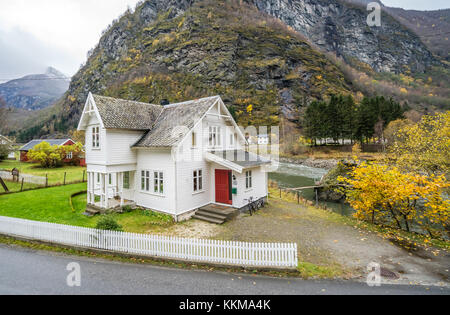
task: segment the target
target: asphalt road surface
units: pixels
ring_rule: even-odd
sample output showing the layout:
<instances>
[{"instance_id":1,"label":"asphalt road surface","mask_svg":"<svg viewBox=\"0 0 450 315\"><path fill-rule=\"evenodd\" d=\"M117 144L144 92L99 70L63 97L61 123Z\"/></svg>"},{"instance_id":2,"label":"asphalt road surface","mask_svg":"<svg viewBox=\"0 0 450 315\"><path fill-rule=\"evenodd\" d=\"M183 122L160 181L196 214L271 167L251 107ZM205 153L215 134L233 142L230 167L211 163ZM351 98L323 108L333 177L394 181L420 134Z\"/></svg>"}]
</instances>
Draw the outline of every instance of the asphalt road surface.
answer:
<instances>
[{"instance_id":1,"label":"asphalt road surface","mask_svg":"<svg viewBox=\"0 0 450 315\"><path fill-rule=\"evenodd\" d=\"M65 294L99 294L126 295L130 294L149 295L214 295L218 294L231 295L254 295L303 294L307 295L316 294L431 294L450 295L450 288L408 286L383 286L376 288L372 288L363 283L340 281L307 281L295 279L283 279L216 272L184 270L144 265L137 265L73 256L68 256L59 254L7 246L0 243L0 294ZM81 286L71 287L67 285L67 277L72 272L67 270L67 265L73 262L79 263L80 268Z\"/></svg>"}]
</instances>

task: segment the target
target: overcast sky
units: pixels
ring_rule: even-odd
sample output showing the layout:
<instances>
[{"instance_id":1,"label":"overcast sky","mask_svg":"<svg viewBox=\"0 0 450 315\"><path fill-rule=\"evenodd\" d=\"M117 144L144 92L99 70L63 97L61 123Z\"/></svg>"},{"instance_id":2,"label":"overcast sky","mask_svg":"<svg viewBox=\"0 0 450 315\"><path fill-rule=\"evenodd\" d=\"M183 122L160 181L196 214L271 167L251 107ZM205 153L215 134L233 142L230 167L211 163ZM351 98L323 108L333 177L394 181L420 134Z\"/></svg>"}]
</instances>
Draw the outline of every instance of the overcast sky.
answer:
<instances>
[{"instance_id":1,"label":"overcast sky","mask_svg":"<svg viewBox=\"0 0 450 315\"><path fill-rule=\"evenodd\" d=\"M15 78L32 73L42 73L47 66L53 66L71 77L78 69L80 64L85 62L87 52L96 45L102 32L110 23L130 6L134 8L138 0L0 0L0 81ZM411 9L429 10L449 7L449 0L382 0L386 5Z\"/></svg>"}]
</instances>

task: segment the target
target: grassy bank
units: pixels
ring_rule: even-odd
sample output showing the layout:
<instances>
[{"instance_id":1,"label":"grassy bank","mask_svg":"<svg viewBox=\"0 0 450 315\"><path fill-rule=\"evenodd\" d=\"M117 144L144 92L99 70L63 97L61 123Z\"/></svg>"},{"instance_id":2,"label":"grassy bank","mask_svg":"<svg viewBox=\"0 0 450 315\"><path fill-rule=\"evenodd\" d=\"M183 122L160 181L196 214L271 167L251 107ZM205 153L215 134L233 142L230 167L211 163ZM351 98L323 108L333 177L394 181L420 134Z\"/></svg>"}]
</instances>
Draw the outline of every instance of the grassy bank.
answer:
<instances>
[{"instance_id":1,"label":"grassy bank","mask_svg":"<svg viewBox=\"0 0 450 315\"><path fill-rule=\"evenodd\" d=\"M48 176L48 184L51 185L62 184L64 181L64 175L66 172L66 183L79 182L83 180L83 173L87 168L76 166L67 166L56 168L50 169L42 168L39 164L33 163L27 163L16 161L5 160L0 162L0 169L9 170L16 168L20 171L20 173L43 177ZM84 179L86 180L86 176Z\"/></svg>"}]
</instances>

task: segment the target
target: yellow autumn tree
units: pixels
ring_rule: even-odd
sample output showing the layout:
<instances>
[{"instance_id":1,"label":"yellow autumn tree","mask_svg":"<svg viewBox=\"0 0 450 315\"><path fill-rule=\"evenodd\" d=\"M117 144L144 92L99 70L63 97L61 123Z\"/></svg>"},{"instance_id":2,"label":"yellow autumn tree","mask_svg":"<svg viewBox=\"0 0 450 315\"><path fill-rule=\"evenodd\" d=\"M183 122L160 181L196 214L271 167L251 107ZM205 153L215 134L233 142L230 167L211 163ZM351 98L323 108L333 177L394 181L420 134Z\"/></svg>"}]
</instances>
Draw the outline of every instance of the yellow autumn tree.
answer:
<instances>
[{"instance_id":1,"label":"yellow autumn tree","mask_svg":"<svg viewBox=\"0 0 450 315\"><path fill-rule=\"evenodd\" d=\"M395 160L396 164L404 170L418 172L425 172L430 175L433 174L448 174L450 170L450 111L432 116L423 116L420 122L416 124L409 124L400 129L395 135L394 143L390 146L390 152Z\"/></svg>"},{"instance_id":2,"label":"yellow autumn tree","mask_svg":"<svg viewBox=\"0 0 450 315\"><path fill-rule=\"evenodd\" d=\"M448 227L450 215L450 201L444 197L444 192L450 185L444 176L430 176L401 172L398 168L385 165L364 162L354 168L349 177L339 177L339 181L347 185L340 190L347 195L347 200L356 211L355 218L381 224L390 224L394 223L396 227L410 231L413 223L419 225L423 230L427 231L432 235L440 232L434 230L434 226L441 226L444 230Z\"/></svg>"},{"instance_id":3,"label":"yellow autumn tree","mask_svg":"<svg viewBox=\"0 0 450 315\"><path fill-rule=\"evenodd\" d=\"M60 166L62 164L63 154L60 147L55 145L53 146L48 143L44 141L34 147L27 153L28 158L33 161L39 162L43 168L52 168Z\"/></svg>"}]
</instances>

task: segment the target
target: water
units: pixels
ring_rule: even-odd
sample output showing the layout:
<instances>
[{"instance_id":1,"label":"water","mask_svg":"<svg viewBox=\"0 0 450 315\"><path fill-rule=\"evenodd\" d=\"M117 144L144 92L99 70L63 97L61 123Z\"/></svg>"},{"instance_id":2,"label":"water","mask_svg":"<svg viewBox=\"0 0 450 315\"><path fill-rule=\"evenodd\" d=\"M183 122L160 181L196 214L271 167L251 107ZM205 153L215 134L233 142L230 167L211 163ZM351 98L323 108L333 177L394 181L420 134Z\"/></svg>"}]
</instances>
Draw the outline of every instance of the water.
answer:
<instances>
[{"instance_id":1,"label":"water","mask_svg":"<svg viewBox=\"0 0 450 315\"><path fill-rule=\"evenodd\" d=\"M289 188L296 188L309 186L313 186L329 171L322 169L309 167L301 165L288 163L280 163L280 166L277 171L269 174L269 179L277 183L280 187ZM328 208L341 215L350 216L354 213L354 210L347 204L332 202L321 202L321 204L326 204ZM301 191L301 196L308 200L315 201L315 196L314 189L309 189Z\"/></svg>"}]
</instances>

